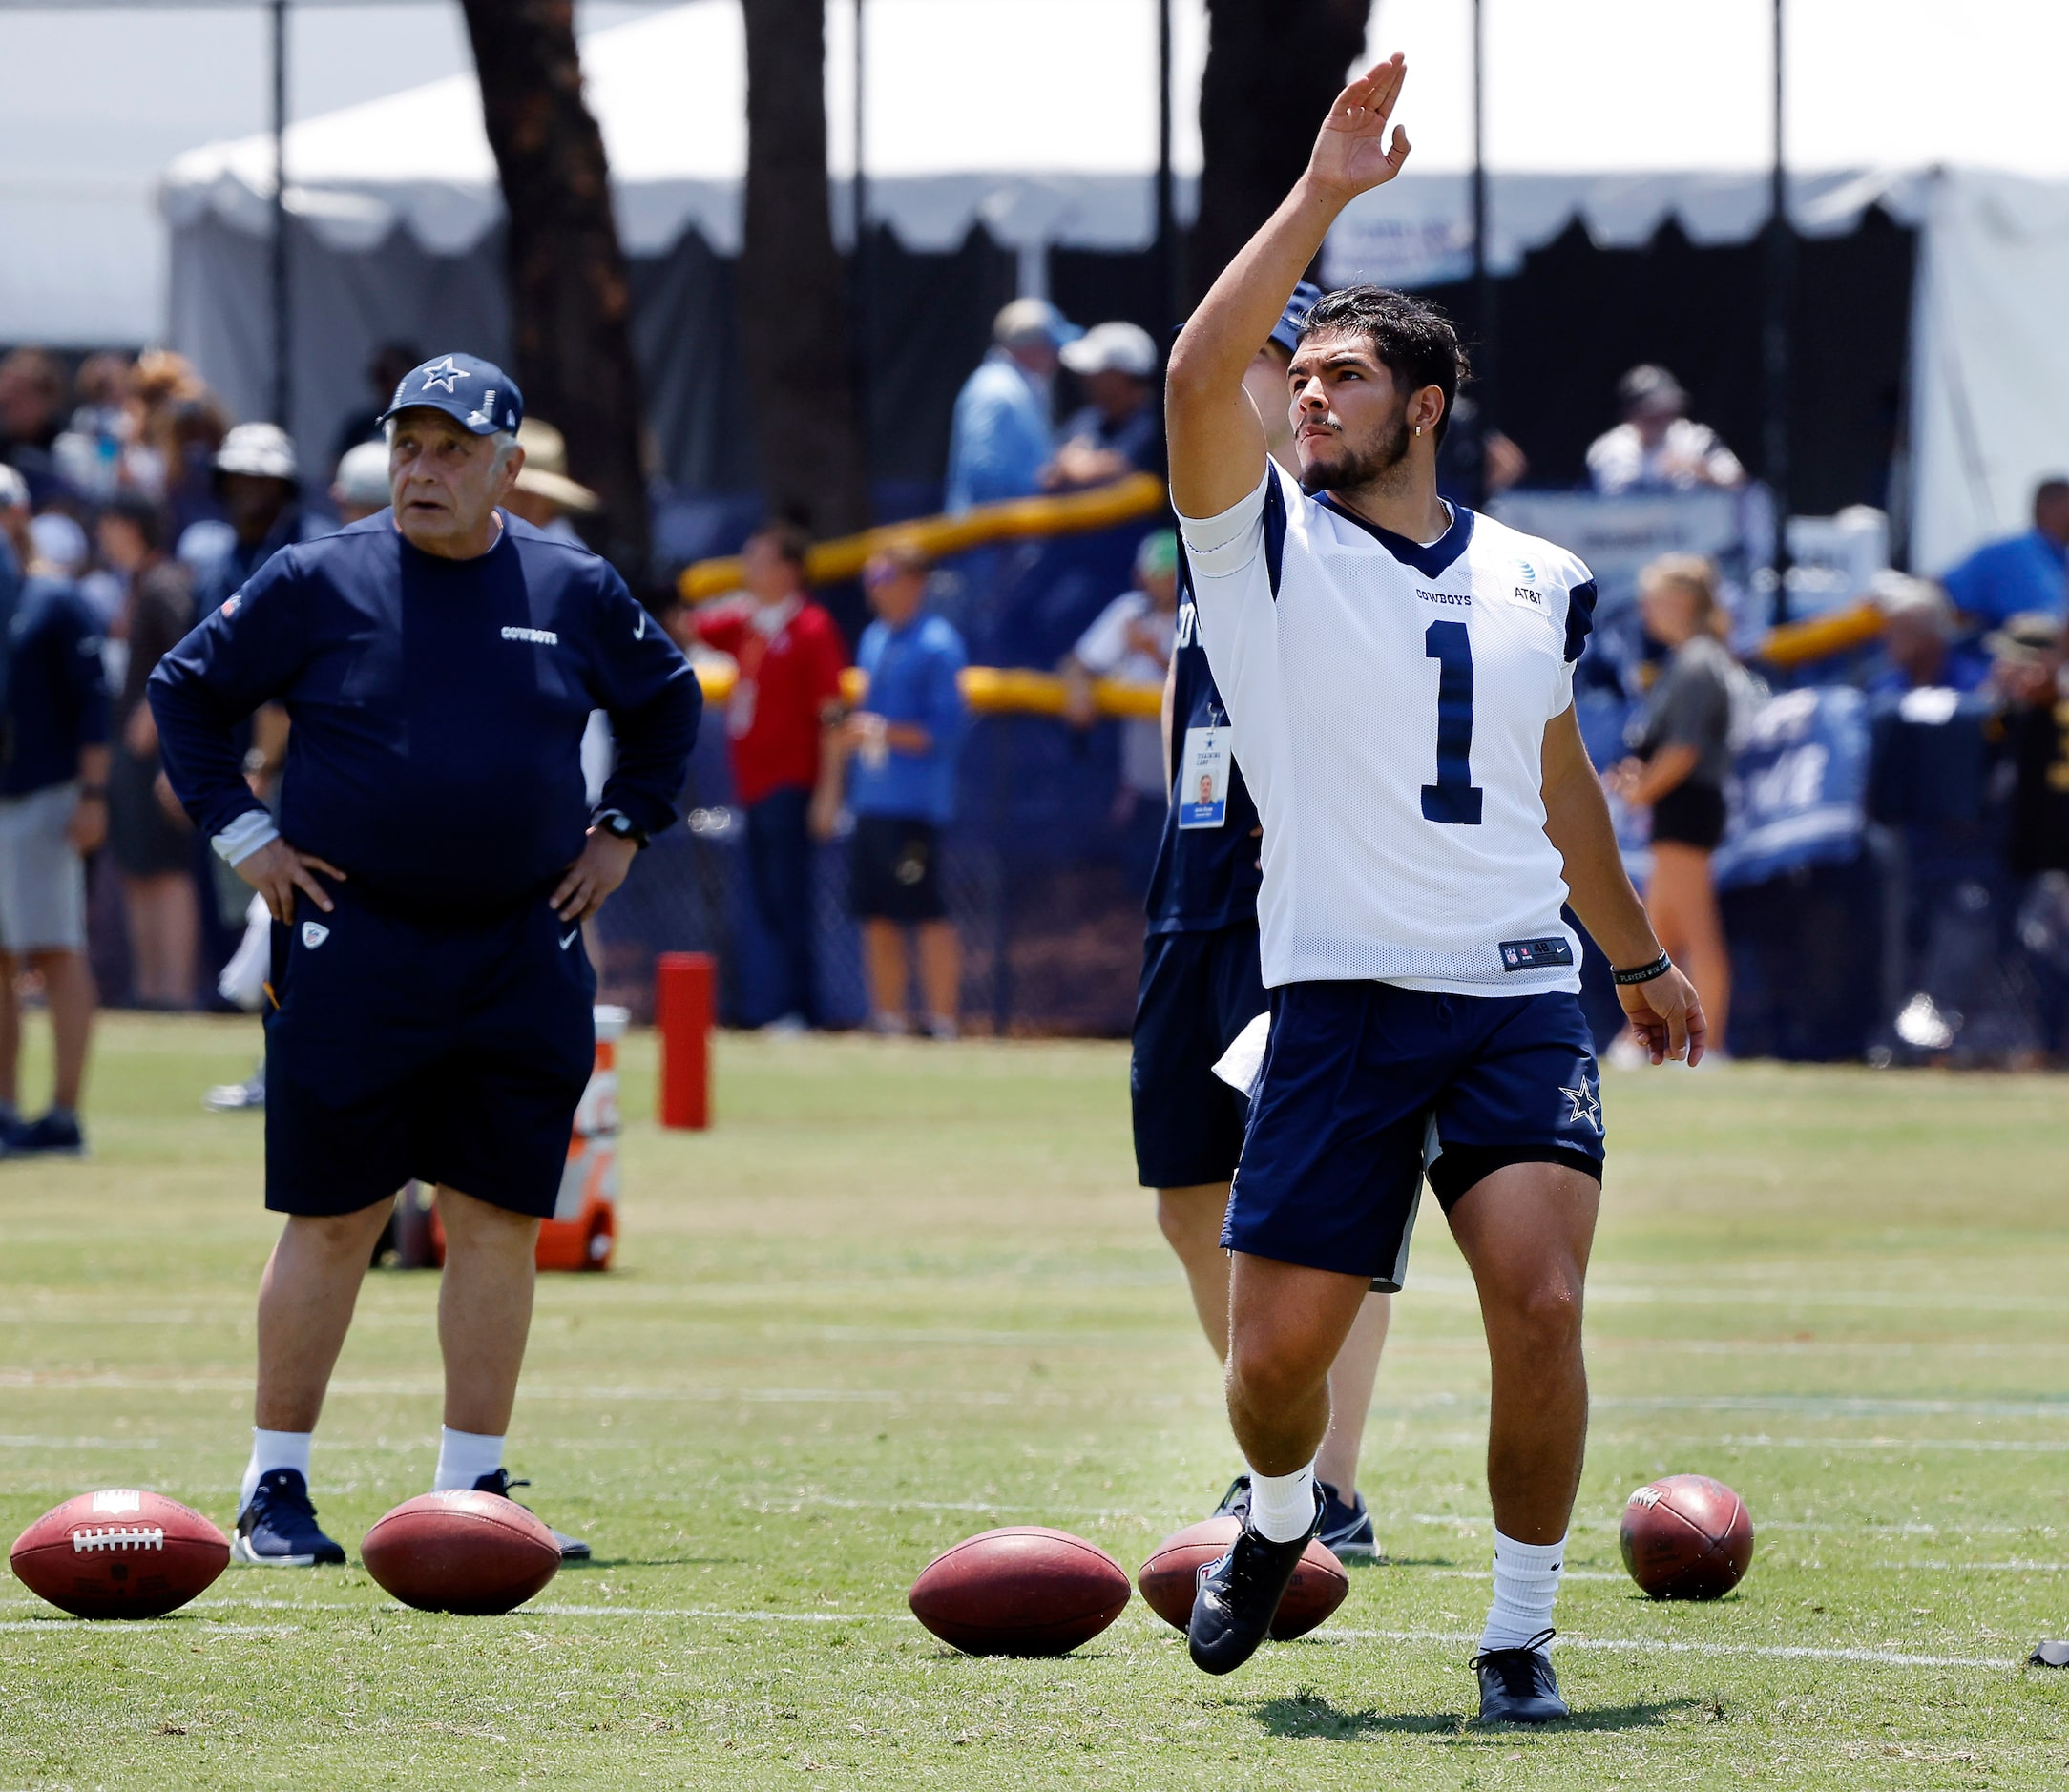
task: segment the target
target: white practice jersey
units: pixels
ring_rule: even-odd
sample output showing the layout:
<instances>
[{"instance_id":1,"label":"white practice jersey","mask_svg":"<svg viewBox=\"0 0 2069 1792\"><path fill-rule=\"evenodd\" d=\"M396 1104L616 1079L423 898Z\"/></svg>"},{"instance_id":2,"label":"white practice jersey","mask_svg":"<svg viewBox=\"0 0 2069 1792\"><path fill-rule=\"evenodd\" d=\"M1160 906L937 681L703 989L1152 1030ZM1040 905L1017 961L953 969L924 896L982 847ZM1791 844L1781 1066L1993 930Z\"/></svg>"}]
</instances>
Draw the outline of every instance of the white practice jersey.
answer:
<instances>
[{"instance_id":1,"label":"white practice jersey","mask_svg":"<svg viewBox=\"0 0 2069 1792\"><path fill-rule=\"evenodd\" d=\"M1262 956L1264 984L1363 978L1439 992L1492 996L1579 988L1579 942L1559 917L1567 894L1560 855L1543 831L1542 742L1547 723L1572 704L1573 668L1590 629L1596 591L1587 568L1567 551L1459 507L1444 537L1427 548L1356 517L1268 464L1259 487L1232 510L1204 520L1182 519L1202 640L1232 722L1234 752L1263 817Z\"/></svg>"}]
</instances>

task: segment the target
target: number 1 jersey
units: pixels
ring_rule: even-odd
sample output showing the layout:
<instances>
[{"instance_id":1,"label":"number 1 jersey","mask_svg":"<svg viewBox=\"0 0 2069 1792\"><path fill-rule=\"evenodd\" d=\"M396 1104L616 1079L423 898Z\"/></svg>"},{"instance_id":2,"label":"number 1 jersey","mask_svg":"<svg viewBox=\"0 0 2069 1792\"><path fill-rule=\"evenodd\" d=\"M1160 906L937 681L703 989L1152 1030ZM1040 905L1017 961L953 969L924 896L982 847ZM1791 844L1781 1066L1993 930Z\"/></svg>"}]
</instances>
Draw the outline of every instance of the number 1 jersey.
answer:
<instances>
[{"instance_id":1,"label":"number 1 jersey","mask_svg":"<svg viewBox=\"0 0 2069 1792\"><path fill-rule=\"evenodd\" d=\"M1235 507L1211 519L1183 519L1201 636L1232 723L1235 754L1263 816L1263 885L1259 899L1264 983L1367 979L1436 992L1489 996L1578 989L1579 942L1559 917L1567 894L1560 855L1543 831L1542 744L1546 724L1573 702L1573 669L1591 627L1596 590L1587 568L1567 551L1459 507L1440 540L1425 547L1360 518L1269 464L1257 489Z\"/></svg>"}]
</instances>

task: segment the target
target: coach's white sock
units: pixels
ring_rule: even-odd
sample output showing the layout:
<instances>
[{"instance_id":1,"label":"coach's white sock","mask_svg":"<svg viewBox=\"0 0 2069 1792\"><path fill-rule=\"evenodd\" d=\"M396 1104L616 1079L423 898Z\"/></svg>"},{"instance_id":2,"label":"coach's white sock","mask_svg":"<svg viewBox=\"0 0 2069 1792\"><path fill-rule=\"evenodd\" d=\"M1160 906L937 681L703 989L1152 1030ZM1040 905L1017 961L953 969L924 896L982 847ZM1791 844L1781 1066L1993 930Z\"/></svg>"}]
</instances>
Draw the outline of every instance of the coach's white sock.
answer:
<instances>
[{"instance_id":1,"label":"coach's white sock","mask_svg":"<svg viewBox=\"0 0 2069 1792\"><path fill-rule=\"evenodd\" d=\"M1529 1545L1507 1537L1496 1529L1494 1563L1494 1596L1480 1643L1482 1652L1523 1647L1551 1626L1567 1539L1546 1545Z\"/></svg>"},{"instance_id":2,"label":"coach's white sock","mask_svg":"<svg viewBox=\"0 0 2069 1792\"><path fill-rule=\"evenodd\" d=\"M313 1434L279 1431L254 1427L252 1452L241 1481L239 1504L240 1513L248 1505L261 1476L276 1469L290 1469L300 1472L306 1482L309 1473Z\"/></svg>"},{"instance_id":3,"label":"coach's white sock","mask_svg":"<svg viewBox=\"0 0 2069 1792\"><path fill-rule=\"evenodd\" d=\"M1314 1472L1312 1463L1290 1475L1271 1476L1251 1471L1249 1526L1268 1541L1288 1542L1308 1534L1315 1520Z\"/></svg>"},{"instance_id":4,"label":"coach's white sock","mask_svg":"<svg viewBox=\"0 0 2069 1792\"><path fill-rule=\"evenodd\" d=\"M472 1489L480 1478L494 1472L502 1464L506 1437L469 1433L442 1427L440 1450L432 1491Z\"/></svg>"}]
</instances>

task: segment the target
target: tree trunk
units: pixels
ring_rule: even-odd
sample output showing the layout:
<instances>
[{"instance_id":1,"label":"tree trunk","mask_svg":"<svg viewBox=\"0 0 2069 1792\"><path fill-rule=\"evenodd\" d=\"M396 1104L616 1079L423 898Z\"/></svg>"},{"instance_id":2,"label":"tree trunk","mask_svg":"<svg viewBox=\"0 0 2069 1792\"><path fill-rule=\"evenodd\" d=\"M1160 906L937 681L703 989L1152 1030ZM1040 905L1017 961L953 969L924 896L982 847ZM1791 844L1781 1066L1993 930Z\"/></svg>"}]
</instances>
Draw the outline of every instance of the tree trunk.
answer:
<instances>
[{"instance_id":1,"label":"tree trunk","mask_svg":"<svg viewBox=\"0 0 2069 1792\"><path fill-rule=\"evenodd\" d=\"M651 583L649 507L641 458L643 385L631 345L629 279L612 208L607 163L599 128L583 99L572 0L462 0L478 73L488 137L496 157L508 220L508 260L516 376L530 414L555 425L566 438L571 474L596 490L604 502L598 545L637 593Z\"/></svg>"},{"instance_id":2,"label":"tree trunk","mask_svg":"<svg viewBox=\"0 0 2069 1792\"><path fill-rule=\"evenodd\" d=\"M763 486L769 512L802 523L822 539L867 528L870 506L849 345L844 269L833 240L828 195L825 82L824 0L742 0L746 31L748 146L743 240L737 283L742 350L752 405Z\"/></svg>"},{"instance_id":3,"label":"tree trunk","mask_svg":"<svg viewBox=\"0 0 2069 1792\"><path fill-rule=\"evenodd\" d=\"M1363 44L1371 0L1206 0L1211 32L1200 100L1203 160L1198 218L1190 241L1189 286L1195 302L1286 195L1306 166L1316 135Z\"/></svg>"}]
</instances>

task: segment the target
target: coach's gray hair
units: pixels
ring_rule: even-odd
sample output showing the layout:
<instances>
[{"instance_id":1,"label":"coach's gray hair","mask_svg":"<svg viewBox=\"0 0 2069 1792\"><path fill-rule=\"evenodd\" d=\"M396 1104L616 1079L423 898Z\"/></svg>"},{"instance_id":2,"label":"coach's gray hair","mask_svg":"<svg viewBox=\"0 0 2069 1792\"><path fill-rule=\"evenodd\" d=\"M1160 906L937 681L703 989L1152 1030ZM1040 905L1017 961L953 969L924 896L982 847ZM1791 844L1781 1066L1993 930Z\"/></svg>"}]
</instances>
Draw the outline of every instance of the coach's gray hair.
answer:
<instances>
[{"instance_id":1,"label":"coach's gray hair","mask_svg":"<svg viewBox=\"0 0 2069 1792\"><path fill-rule=\"evenodd\" d=\"M491 470L491 477L498 476L507 465L512 452L519 446L517 434L509 430L497 430L488 437L494 450ZM397 421L391 417L383 424L384 437L391 446Z\"/></svg>"}]
</instances>

